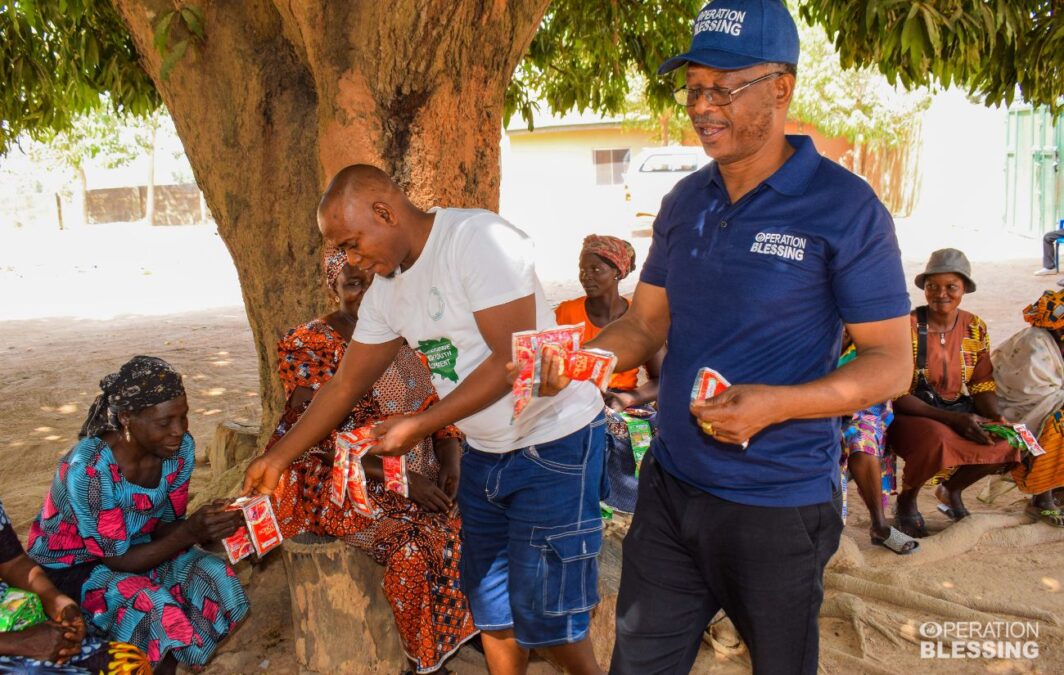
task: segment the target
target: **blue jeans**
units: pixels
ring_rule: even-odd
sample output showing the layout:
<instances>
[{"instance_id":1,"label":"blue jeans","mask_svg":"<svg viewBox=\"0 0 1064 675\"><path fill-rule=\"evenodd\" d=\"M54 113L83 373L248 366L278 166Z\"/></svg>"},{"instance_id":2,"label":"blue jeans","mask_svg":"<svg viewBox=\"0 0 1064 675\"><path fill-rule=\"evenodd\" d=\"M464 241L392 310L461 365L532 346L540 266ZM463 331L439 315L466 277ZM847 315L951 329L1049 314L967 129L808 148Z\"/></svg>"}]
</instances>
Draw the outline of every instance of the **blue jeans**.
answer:
<instances>
[{"instance_id":1,"label":"blue jeans","mask_svg":"<svg viewBox=\"0 0 1064 675\"><path fill-rule=\"evenodd\" d=\"M485 453L467 447L463 457L458 501L462 516L461 582L478 629L491 631L513 628L518 644L527 648L552 646L577 642L587 637L591 610L597 603L597 557L603 540L600 501L605 486L604 463L604 417L600 414L592 423L577 432L557 440L500 454Z\"/></svg>"}]
</instances>

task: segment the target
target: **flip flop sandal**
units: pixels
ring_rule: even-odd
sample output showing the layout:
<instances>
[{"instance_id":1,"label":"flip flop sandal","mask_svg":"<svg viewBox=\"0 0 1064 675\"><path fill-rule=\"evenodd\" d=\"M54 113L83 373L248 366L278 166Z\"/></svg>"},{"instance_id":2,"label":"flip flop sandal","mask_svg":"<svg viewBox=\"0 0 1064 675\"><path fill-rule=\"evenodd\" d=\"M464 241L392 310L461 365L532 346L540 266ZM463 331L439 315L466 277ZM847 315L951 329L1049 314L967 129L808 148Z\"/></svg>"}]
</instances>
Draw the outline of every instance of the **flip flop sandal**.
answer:
<instances>
[{"instance_id":1,"label":"flip flop sandal","mask_svg":"<svg viewBox=\"0 0 1064 675\"><path fill-rule=\"evenodd\" d=\"M883 539L872 536L870 541L875 545L883 546L888 549L899 555L908 555L919 549L920 543L916 539L891 526L889 536ZM914 545L908 549L904 547L911 542Z\"/></svg>"},{"instance_id":2,"label":"flip flop sandal","mask_svg":"<svg viewBox=\"0 0 1064 675\"><path fill-rule=\"evenodd\" d=\"M1064 513L1059 509L1039 509L1036 507L1026 507L1025 512L1036 519L1036 521L1040 521L1054 527L1064 527Z\"/></svg>"},{"instance_id":3,"label":"flip flop sandal","mask_svg":"<svg viewBox=\"0 0 1064 675\"><path fill-rule=\"evenodd\" d=\"M904 534L914 538L922 538L930 536L927 530L925 522L921 514L917 513L916 515L908 517L897 515L895 517L895 527Z\"/></svg>"}]
</instances>

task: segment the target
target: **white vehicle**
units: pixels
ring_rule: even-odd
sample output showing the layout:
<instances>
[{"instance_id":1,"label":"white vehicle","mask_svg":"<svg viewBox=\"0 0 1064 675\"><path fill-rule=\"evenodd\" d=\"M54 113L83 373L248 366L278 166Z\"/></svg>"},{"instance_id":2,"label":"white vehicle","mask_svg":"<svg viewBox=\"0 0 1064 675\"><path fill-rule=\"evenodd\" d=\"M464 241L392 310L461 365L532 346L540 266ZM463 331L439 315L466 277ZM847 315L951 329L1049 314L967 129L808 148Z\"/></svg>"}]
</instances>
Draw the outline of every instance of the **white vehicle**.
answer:
<instances>
[{"instance_id":1,"label":"white vehicle","mask_svg":"<svg viewBox=\"0 0 1064 675\"><path fill-rule=\"evenodd\" d=\"M702 146L681 146L677 145L647 148L640 152L630 161L628 170L625 176L625 198L635 219L637 229L649 228L657 214L662 199L674 186L679 180L699 169L710 161Z\"/></svg>"}]
</instances>

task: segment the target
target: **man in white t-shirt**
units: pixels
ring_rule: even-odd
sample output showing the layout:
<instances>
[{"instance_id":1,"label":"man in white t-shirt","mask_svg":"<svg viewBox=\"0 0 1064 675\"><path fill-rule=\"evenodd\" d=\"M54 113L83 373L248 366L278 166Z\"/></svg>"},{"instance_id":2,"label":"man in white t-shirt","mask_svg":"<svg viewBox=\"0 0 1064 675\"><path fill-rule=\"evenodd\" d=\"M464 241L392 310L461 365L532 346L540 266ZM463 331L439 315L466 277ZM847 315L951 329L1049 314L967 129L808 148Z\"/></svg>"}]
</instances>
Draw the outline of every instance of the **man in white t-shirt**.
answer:
<instances>
[{"instance_id":1,"label":"man in white t-shirt","mask_svg":"<svg viewBox=\"0 0 1064 675\"><path fill-rule=\"evenodd\" d=\"M532 243L528 236L494 213L476 209L417 209L387 175L370 165L352 165L341 171L330 183L318 208L318 224L327 242L346 251L350 264L378 275L362 302L354 335L336 376L320 389L307 411L285 437L248 467L243 491L271 494L288 464L336 428L391 363L404 340L425 356L441 401L421 414L390 418L378 426L375 454L400 455L437 429L453 423L467 436L457 500L463 518L461 578L493 674L525 672L530 648L544 647L571 673L601 673L588 639L590 612L597 602L597 560L602 533L599 502L605 486L603 399L591 384L583 383L549 399L535 399L514 421L507 370L513 332L555 325L534 268Z\"/></svg>"}]
</instances>

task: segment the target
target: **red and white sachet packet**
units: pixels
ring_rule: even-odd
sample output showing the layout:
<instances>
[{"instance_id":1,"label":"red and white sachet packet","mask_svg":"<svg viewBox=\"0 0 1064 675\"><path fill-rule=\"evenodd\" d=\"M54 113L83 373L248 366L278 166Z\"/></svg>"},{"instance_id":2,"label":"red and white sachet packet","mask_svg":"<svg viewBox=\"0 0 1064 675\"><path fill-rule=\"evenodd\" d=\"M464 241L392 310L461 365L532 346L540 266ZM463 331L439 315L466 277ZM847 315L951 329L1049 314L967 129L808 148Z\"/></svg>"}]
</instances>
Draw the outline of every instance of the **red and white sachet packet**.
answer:
<instances>
[{"instance_id":1,"label":"red and white sachet packet","mask_svg":"<svg viewBox=\"0 0 1064 675\"><path fill-rule=\"evenodd\" d=\"M1016 424L1012 426L1033 456L1040 456L1045 454L1045 450L1040 444L1037 439L1024 424Z\"/></svg>"},{"instance_id":2,"label":"red and white sachet packet","mask_svg":"<svg viewBox=\"0 0 1064 675\"><path fill-rule=\"evenodd\" d=\"M517 369L517 377L513 385L514 417L518 417L530 401L538 392L538 383L536 379L536 371L541 362L541 352L544 345L554 345L563 349L566 353L579 350L583 329L583 324L561 326L541 331L523 331L512 334L512 359Z\"/></svg>"},{"instance_id":3,"label":"red and white sachet packet","mask_svg":"<svg viewBox=\"0 0 1064 675\"><path fill-rule=\"evenodd\" d=\"M691 403L693 404L697 402L704 401L719 395L731 386L730 382L722 375L714 369L707 367L702 367L698 372L695 379L691 394ZM748 448L749 440L742 442L741 446L744 450Z\"/></svg>"},{"instance_id":4,"label":"red and white sachet packet","mask_svg":"<svg viewBox=\"0 0 1064 675\"><path fill-rule=\"evenodd\" d=\"M230 563L235 564L239 561L251 555L254 550L253 544L250 539L247 527L245 525L241 525L234 534L226 538L222 541ZM231 505L225 510L240 510L240 508Z\"/></svg>"},{"instance_id":5,"label":"red and white sachet packet","mask_svg":"<svg viewBox=\"0 0 1064 675\"><path fill-rule=\"evenodd\" d=\"M338 506L343 506L345 493L353 509L367 517L374 517L377 513L376 506L369 500L367 481L361 460L377 442L370 434L371 426L366 426L347 432L340 432L336 435L333 471L331 476L330 499Z\"/></svg>"},{"instance_id":6,"label":"red and white sachet packet","mask_svg":"<svg viewBox=\"0 0 1064 675\"><path fill-rule=\"evenodd\" d=\"M707 400L721 393L731 386L727 379L713 369L708 367L704 367L699 370L695 380L691 395L691 403Z\"/></svg>"},{"instance_id":7,"label":"red and white sachet packet","mask_svg":"<svg viewBox=\"0 0 1064 675\"><path fill-rule=\"evenodd\" d=\"M269 497L263 494L255 497L243 497L235 500L225 510L241 510L246 525L240 527L235 533L222 541L230 561L233 564L250 555L253 550L260 558L281 544L283 540Z\"/></svg>"},{"instance_id":8,"label":"red and white sachet packet","mask_svg":"<svg viewBox=\"0 0 1064 675\"><path fill-rule=\"evenodd\" d=\"M542 358L544 354L552 352L561 356L563 360L563 373L573 381L590 381L601 391L605 391L611 378L617 363L617 357L609 351L595 348L566 351L555 345L543 345L536 363L533 394L538 396L542 378Z\"/></svg>"},{"instance_id":9,"label":"red and white sachet packet","mask_svg":"<svg viewBox=\"0 0 1064 675\"><path fill-rule=\"evenodd\" d=\"M384 480L385 489L399 493L404 497L409 497L409 482L407 472L405 455L396 456L381 456L383 468Z\"/></svg>"}]
</instances>

